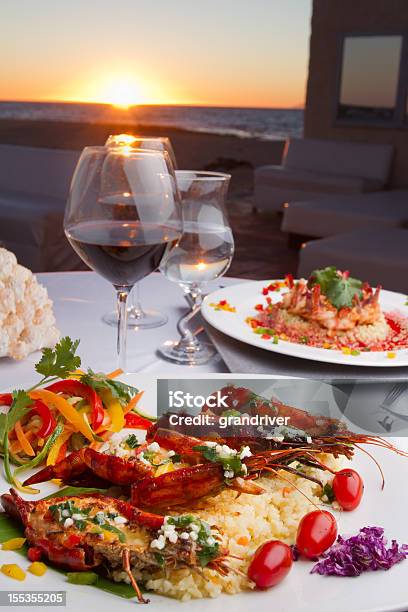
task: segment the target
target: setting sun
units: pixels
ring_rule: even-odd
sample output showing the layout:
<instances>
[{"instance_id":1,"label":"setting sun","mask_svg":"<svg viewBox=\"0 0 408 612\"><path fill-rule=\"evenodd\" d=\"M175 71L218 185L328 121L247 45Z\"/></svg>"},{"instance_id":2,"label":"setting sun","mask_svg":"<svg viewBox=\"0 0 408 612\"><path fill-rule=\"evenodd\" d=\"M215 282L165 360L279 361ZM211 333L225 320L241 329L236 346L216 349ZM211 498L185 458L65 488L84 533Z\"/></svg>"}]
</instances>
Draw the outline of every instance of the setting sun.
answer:
<instances>
[{"instance_id":1,"label":"setting sun","mask_svg":"<svg viewBox=\"0 0 408 612\"><path fill-rule=\"evenodd\" d=\"M126 109L134 105L140 104L146 102L140 85L130 76L117 76L119 77L114 77L101 85L98 95L98 101L105 103L111 104L122 109Z\"/></svg>"}]
</instances>

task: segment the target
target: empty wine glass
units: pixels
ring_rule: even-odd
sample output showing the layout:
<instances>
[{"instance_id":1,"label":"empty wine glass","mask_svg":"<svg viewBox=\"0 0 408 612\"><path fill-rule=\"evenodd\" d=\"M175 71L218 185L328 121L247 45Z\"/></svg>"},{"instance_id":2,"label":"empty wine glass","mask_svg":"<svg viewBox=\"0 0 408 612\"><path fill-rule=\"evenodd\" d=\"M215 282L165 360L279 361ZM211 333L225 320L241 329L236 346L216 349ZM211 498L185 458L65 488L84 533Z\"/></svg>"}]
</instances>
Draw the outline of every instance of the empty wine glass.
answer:
<instances>
[{"instance_id":1,"label":"empty wine glass","mask_svg":"<svg viewBox=\"0 0 408 612\"><path fill-rule=\"evenodd\" d=\"M164 313L154 308L144 309L141 303L140 292L140 283L137 283L132 290L129 299L127 323L127 327L131 329L150 329L162 326L168 322L168 316ZM165 137L137 137L130 134L118 134L109 136L105 143L106 147L123 147L140 148L150 150L165 151L169 154L170 160L174 168L176 168L176 158L169 138ZM103 315L103 321L112 326L116 326L118 321L118 315L117 311L112 311Z\"/></svg>"},{"instance_id":2,"label":"empty wine glass","mask_svg":"<svg viewBox=\"0 0 408 612\"><path fill-rule=\"evenodd\" d=\"M118 367L126 372L126 326L128 294L135 283L158 268L163 256L180 238L182 231L182 219L180 202L174 172L167 152L163 152L123 147L112 148L98 146L85 148L80 157L72 180L70 193L65 212L64 227L67 238L78 255L93 269L113 284L117 292L118 310L118 337L117 341Z\"/></svg>"},{"instance_id":3,"label":"empty wine glass","mask_svg":"<svg viewBox=\"0 0 408 612\"><path fill-rule=\"evenodd\" d=\"M192 308L181 318L178 324L180 339L176 341L167 341L158 351L166 359L179 363L194 365L205 363L217 353L213 345L200 342L189 327L190 321L201 309L203 285L225 274L230 265L234 251L234 244L232 232L228 222L225 205L230 175L213 172L189 171L176 171L177 185L181 196L183 217L183 234L178 244L163 257L160 267L161 272L170 280L179 284L184 290Z\"/></svg>"}]
</instances>

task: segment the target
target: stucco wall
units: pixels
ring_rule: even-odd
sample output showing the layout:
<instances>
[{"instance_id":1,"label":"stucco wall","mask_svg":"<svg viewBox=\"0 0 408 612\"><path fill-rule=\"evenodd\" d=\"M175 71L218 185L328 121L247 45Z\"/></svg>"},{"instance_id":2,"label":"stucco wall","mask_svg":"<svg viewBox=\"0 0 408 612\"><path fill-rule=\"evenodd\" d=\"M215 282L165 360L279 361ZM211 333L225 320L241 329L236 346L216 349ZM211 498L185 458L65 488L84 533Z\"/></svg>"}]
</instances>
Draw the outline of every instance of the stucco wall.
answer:
<instances>
[{"instance_id":1,"label":"stucco wall","mask_svg":"<svg viewBox=\"0 0 408 612\"><path fill-rule=\"evenodd\" d=\"M378 143L392 143L395 148L395 154L390 183L390 187L408 187L408 129L392 129L381 127L334 126L334 121L339 45L339 34L344 33L396 33L408 31L408 0L313 0L312 31L310 45L309 72L307 89L304 136L308 137Z\"/></svg>"}]
</instances>

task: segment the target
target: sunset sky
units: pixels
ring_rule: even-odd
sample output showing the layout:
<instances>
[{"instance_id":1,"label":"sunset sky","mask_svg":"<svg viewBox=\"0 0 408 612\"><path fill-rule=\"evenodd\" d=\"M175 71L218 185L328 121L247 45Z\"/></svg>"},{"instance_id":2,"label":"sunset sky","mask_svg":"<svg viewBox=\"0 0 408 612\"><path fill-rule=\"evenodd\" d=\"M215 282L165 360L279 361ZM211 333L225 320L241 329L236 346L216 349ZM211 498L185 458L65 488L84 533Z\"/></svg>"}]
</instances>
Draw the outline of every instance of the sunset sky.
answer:
<instances>
[{"instance_id":1,"label":"sunset sky","mask_svg":"<svg viewBox=\"0 0 408 612\"><path fill-rule=\"evenodd\" d=\"M307 70L311 0L21 0L1 0L0 71L0 100L73 101L107 102L126 105L135 103L192 104L234 106L299 107L304 101Z\"/></svg>"}]
</instances>

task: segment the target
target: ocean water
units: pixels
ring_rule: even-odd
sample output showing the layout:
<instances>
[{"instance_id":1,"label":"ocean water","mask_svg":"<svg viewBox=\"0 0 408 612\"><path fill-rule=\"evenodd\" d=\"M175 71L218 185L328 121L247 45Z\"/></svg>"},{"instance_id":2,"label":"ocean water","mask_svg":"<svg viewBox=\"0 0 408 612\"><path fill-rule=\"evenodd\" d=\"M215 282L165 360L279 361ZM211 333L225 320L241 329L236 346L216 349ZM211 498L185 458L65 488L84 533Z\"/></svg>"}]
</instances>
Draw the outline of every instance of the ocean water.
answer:
<instances>
[{"instance_id":1,"label":"ocean water","mask_svg":"<svg viewBox=\"0 0 408 612\"><path fill-rule=\"evenodd\" d=\"M150 125L171 127L216 134L233 135L243 138L258 138L264 140L281 140L287 137L301 137L303 132L303 109L267 109L184 106L136 106L125 110L101 104L24 102L0 102L0 119L19 119L93 123L125 123L145 126Z\"/></svg>"}]
</instances>

